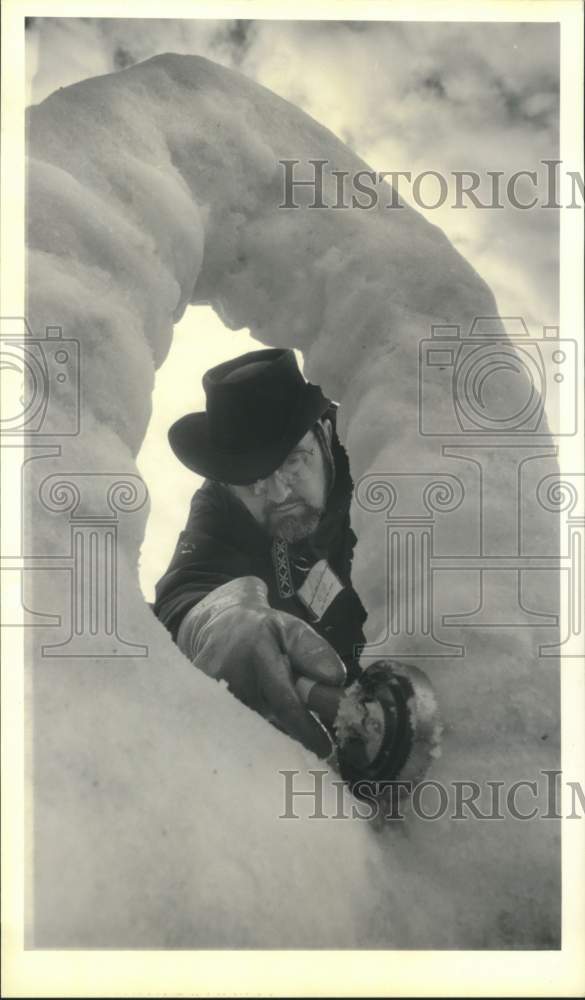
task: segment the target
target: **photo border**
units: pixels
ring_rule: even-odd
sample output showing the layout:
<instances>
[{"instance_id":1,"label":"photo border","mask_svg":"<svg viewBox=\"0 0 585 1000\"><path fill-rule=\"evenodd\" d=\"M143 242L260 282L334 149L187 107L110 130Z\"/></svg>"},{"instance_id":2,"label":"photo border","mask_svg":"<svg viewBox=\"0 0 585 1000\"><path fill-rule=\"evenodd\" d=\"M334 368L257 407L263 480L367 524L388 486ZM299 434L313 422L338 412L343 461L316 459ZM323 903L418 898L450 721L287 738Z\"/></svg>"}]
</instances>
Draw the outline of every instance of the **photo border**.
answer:
<instances>
[{"instance_id":1,"label":"photo border","mask_svg":"<svg viewBox=\"0 0 585 1000\"><path fill-rule=\"evenodd\" d=\"M3 636L2 705L4 723L2 729L3 997L214 996L526 996L564 996L581 994L585 989L585 963L582 946L585 935L585 822L562 821L563 947L557 951L276 951L192 951L36 950L24 948L24 875L30 861L24 855L25 819L33 821L25 765L24 660L21 630L9 629ZM3 7L2 188L2 254L3 262L1 315L24 315L24 109L25 103L24 16L57 17L269 18L275 20L305 20L559 21L561 25L561 161L583 172L581 133L583 117L583 8L579 0L500 0L469 2L367 0L297 3L293 7L255 0L209 3L187 0L100 2L69 2L5 0ZM583 781L585 680L582 661L561 657L562 767L565 781ZM561 330L583 337L583 212L561 211ZM559 439L561 470L583 467L577 441ZM4 518L21 517L11 507L10 484L3 481ZM20 595L7 589L3 602L9 609Z\"/></svg>"}]
</instances>

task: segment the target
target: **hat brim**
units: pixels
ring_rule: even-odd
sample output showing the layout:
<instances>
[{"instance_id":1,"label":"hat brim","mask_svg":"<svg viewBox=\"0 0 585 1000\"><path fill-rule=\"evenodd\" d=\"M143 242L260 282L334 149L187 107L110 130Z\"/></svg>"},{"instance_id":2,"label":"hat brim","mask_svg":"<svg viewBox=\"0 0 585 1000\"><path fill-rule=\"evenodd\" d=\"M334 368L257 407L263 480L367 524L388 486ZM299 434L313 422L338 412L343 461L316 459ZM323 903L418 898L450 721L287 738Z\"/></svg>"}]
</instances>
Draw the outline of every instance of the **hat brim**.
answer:
<instances>
[{"instance_id":1,"label":"hat brim","mask_svg":"<svg viewBox=\"0 0 585 1000\"><path fill-rule=\"evenodd\" d=\"M228 452L220 450L210 439L207 412L196 412L185 415L172 425L168 433L169 443L175 455L183 465L201 476L235 485L245 485L269 476L280 466L291 450L313 425L332 405L331 401L323 395L319 386L307 383L304 391L281 438L267 447L258 447L252 452Z\"/></svg>"}]
</instances>

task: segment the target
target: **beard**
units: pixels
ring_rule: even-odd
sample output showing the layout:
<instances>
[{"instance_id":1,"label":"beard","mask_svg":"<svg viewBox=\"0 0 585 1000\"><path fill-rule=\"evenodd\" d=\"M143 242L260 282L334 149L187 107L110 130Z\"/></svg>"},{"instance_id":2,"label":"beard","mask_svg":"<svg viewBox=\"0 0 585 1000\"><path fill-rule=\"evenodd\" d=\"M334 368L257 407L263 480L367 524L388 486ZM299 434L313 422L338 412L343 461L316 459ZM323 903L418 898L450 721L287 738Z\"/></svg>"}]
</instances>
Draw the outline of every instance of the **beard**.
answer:
<instances>
[{"instance_id":1,"label":"beard","mask_svg":"<svg viewBox=\"0 0 585 1000\"><path fill-rule=\"evenodd\" d=\"M320 521L324 509L311 506L303 501L297 501L300 505L292 511L281 511L279 506L271 506L266 512L266 522L270 535L284 538L287 542L292 543L305 539L315 532Z\"/></svg>"}]
</instances>

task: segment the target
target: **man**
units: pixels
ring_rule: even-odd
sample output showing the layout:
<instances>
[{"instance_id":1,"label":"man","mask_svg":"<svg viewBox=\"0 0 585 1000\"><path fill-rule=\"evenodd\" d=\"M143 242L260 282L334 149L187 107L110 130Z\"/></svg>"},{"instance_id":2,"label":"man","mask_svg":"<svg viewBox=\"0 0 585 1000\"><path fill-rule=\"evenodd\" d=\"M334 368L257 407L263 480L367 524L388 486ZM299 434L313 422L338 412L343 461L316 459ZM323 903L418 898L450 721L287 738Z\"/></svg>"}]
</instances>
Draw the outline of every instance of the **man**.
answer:
<instances>
[{"instance_id":1,"label":"man","mask_svg":"<svg viewBox=\"0 0 585 1000\"><path fill-rule=\"evenodd\" d=\"M213 368L205 374L206 412L187 414L169 429L169 443L182 464L207 478L193 497L189 517L166 573L157 584L154 611L186 655L207 674L226 681L233 694L322 757L332 750L328 734L306 707L299 693L299 677L341 687L359 676L359 647L366 641L362 628L367 615L351 583L351 565L356 537L350 526L349 509L353 488L347 457L335 431L336 406L300 374L293 350L270 349L251 352Z\"/></svg>"}]
</instances>

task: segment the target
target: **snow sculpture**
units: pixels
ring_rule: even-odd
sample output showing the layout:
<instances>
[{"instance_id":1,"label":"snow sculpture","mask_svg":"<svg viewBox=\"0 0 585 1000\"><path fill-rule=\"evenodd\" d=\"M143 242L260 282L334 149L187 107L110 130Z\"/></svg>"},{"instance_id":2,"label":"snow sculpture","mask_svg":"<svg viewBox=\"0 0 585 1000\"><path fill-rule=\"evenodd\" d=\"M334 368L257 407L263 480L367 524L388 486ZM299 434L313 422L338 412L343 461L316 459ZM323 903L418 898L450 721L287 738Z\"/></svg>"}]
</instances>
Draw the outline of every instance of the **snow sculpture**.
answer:
<instances>
[{"instance_id":1,"label":"snow sculpture","mask_svg":"<svg viewBox=\"0 0 585 1000\"><path fill-rule=\"evenodd\" d=\"M554 644L550 581L521 569L529 555L555 556L555 503L521 507L554 468L538 398L530 396L523 370L512 370L491 291L438 230L408 207L389 209L390 187L373 209L310 208L315 191L295 187L296 208L283 209L283 160L296 160L297 179L311 177L310 160L324 161L324 203L336 201L336 171L367 169L346 146L301 111L252 82L202 58L166 54L116 74L61 89L29 112L29 322L47 361L51 392L40 437L33 437L25 474L28 547L41 561L27 592L29 653L35 664L32 679L34 834L33 945L44 947L546 947L558 941L559 856L554 822L407 819L376 831L362 820L311 820L312 802L296 799L300 820L283 820L283 770L298 770L298 787L310 788L317 760L241 706L220 685L197 673L176 649L140 595L136 565L148 504L133 462L147 427L154 372L168 353L174 325L189 303L210 302L230 328L248 327L261 342L302 349L306 375L340 403L340 433L349 450L357 492L353 524L359 537L354 578L370 613L367 656L414 657L435 683L445 720L444 752L431 777L436 780L530 780L557 763L558 674L554 658L538 657L539 645ZM480 386L461 343L473 331L489 365L492 349L507 353L507 373ZM494 420L505 418L511 432L527 391L538 425L523 437L493 438ZM451 378L456 368L470 397L453 399ZM67 572L75 579L71 607L63 605ZM329 775L323 785L330 814L337 808Z\"/></svg>"}]
</instances>

